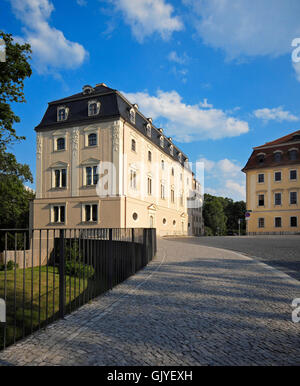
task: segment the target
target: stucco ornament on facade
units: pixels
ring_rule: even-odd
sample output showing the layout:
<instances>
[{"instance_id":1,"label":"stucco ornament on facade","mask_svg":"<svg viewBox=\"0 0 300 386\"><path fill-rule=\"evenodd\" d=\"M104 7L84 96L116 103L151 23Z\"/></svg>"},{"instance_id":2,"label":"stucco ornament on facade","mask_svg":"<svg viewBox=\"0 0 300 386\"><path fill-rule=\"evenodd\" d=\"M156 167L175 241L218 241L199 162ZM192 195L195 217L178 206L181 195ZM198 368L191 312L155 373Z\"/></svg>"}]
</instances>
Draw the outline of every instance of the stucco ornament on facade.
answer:
<instances>
[{"instance_id":1,"label":"stucco ornament on facade","mask_svg":"<svg viewBox=\"0 0 300 386\"><path fill-rule=\"evenodd\" d=\"M112 127L112 131L113 131L112 135L113 145L113 150L117 152L119 151L120 133L120 121L114 121Z\"/></svg>"},{"instance_id":2,"label":"stucco ornament on facade","mask_svg":"<svg viewBox=\"0 0 300 386\"><path fill-rule=\"evenodd\" d=\"M77 153L79 145L79 128L78 130L77 128L72 130L72 149L74 156Z\"/></svg>"},{"instance_id":3,"label":"stucco ornament on facade","mask_svg":"<svg viewBox=\"0 0 300 386\"><path fill-rule=\"evenodd\" d=\"M41 134L37 134L36 141L36 151L37 159L41 159L42 151L42 136Z\"/></svg>"}]
</instances>

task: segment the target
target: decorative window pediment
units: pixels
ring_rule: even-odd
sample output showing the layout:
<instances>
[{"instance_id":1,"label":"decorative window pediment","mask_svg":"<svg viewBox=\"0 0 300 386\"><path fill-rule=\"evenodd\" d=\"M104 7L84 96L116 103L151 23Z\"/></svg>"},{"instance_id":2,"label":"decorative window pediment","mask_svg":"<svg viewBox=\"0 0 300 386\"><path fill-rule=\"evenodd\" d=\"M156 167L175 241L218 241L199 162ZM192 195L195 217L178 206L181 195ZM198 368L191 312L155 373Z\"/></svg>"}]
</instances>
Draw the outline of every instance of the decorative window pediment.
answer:
<instances>
[{"instance_id":1,"label":"decorative window pediment","mask_svg":"<svg viewBox=\"0 0 300 386\"><path fill-rule=\"evenodd\" d=\"M57 120L58 122L65 121L68 119L69 113L69 108L65 106L59 106L57 109Z\"/></svg>"},{"instance_id":2,"label":"decorative window pediment","mask_svg":"<svg viewBox=\"0 0 300 386\"><path fill-rule=\"evenodd\" d=\"M100 162L100 160L94 158L90 158L86 160L81 163L82 166L90 165L99 164Z\"/></svg>"},{"instance_id":3,"label":"decorative window pediment","mask_svg":"<svg viewBox=\"0 0 300 386\"><path fill-rule=\"evenodd\" d=\"M94 116L99 114L101 106L100 102L96 100L92 100L88 102L88 116Z\"/></svg>"}]
</instances>

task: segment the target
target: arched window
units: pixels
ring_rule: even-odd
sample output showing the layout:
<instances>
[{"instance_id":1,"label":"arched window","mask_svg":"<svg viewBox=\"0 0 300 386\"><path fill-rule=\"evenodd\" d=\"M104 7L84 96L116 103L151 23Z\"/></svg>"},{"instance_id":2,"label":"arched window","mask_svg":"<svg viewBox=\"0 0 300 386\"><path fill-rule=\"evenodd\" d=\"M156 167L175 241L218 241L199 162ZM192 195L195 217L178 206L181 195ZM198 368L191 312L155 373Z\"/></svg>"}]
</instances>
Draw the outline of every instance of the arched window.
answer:
<instances>
[{"instance_id":1,"label":"arched window","mask_svg":"<svg viewBox=\"0 0 300 386\"><path fill-rule=\"evenodd\" d=\"M164 138L162 135L160 138L160 146L163 147L164 147Z\"/></svg>"},{"instance_id":2,"label":"arched window","mask_svg":"<svg viewBox=\"0 0 300 386\"><path fill-rule=\"evenodd\" d=\"M130 119L131 123L135 124L135 120L136 114L135 110L132 108L131 107L129 114Z\"/></svg>"},{"instance_id":3,"label":"arched window","mask_svg":"<svg viewBox=\"0 0 300 386\"><path fill-rule=\"evenodd\" d=\"M152 155L151 151L148 151L148 161L151 162L152 160Z\"/></svg>"},{"instance_id":4,"label":"arched window","mask_svg":"<svg viewBox=\"0 0 300 386\"><path fill-rule=\"evenodd\" d=\"M88 136L88 146L96 146L97 144L97 135L94 133L90 134Z\"/></svg>"},{"instance_id":5,"label":"arched window","mask_svg":"<svg viewBox=\"0 0 300 386\"><path fill-rule=\"evenodd\" d=\"M258 154L257 159L257 160L259 164L263 164L265 161L265 154L261 153L262 154Z\"/></svg>"},{"instance_id":6,"label":"arched window","mask_svg":"<svg viewBox=\"0 0 300 386\"><path fill-rule=\"evenodd\" d=\"M57 150L65 150L65 139L63 138L58 138L57 141Z\"/></svg>"},{"instance_id":7,"label":"arched window","mask_svg":"<svg viewBox=\"0 0 300 386\"><path fill-rule=\"evenodd\" d=\"M136 141L133 139L132 138L131 145L131 150L135 152L136 152Z\"/></svg>"},{"instance_id":8,"label":"arched window","mask_svg":"<svg viewBox=\"0 0 300 386\"><path fill-rule=\"evenodd\" d=\"M293 150L289 150L289 159L292 160L297 160L298 156L298 151L295 149L291 149Z\"/></svg>"},{"instance_id":9,"label":"arched window","mask_svg":"<svg viewBox=\"0 0 300 386\"><path fill-rule=\"evenodd\" d=\"M59 121L63 121L67 120L68 116L69 108L62 106L60 107L58 107L57 112L57 120Z\"/></svg>"},{"instance_id":10,"label":"arched window","mask_svg":"<svg viewBox=\"0 0 300 386\"><path fill-rule=\"evenodd\" d=\"M274 155L274 161L277 162L281 162L282 158L282 153L280 152L275 152Z\"/></svg>"}]
</instances>

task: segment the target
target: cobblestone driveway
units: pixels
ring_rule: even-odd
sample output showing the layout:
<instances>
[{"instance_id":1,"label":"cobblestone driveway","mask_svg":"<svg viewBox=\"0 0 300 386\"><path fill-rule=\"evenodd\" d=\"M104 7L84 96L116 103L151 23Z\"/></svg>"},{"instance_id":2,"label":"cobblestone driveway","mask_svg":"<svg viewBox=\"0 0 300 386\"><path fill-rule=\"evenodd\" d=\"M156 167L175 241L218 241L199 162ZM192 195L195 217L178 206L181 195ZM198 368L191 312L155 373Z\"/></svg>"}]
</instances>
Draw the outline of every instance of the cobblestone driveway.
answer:
<instances>
[{"instance_id":1,"label":"cobblestone driveway","mask_svg":"<svg viewBox=\"0 0 300 386\"><path fill-rule=\"evenodd\" d=\"M84 306L64 320L56 322L45 330L38 332L0 354L0 363L18 365L237 365L300 365L300 323L296 324L291 321L291 303L294 298L300 298L300 282L261 263L233 252L185 243L163 240L159 240L159 256L145 269L107 294Z\"/></svg>"}]
</instances>

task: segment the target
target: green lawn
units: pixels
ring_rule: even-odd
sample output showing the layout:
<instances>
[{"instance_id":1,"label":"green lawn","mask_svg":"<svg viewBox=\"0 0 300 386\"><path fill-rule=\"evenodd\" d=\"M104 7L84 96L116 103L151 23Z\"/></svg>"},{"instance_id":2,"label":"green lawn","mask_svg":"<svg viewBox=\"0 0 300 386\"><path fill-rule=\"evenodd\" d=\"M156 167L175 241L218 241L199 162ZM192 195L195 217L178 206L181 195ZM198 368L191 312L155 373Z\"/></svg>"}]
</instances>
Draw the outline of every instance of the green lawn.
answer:
<instances>
[{"instance_id":1,"label":"green lawn","mask_svg":"<svg viewBox=\"0 0 300 386\"><path fill-rule=\"evenodd\" d=\"M16 340L22 338L23 334L27 335L31 333L32 328L34 330L45 325L58 317L57 314L59 310L59 279L58 268L49 266L47 271L47 266L23 269L18 269L7 272L7 295L6 299L7 313L6 346L14 342L14 335L16 335ZM66 311L75 310L75 305L79 304L80 295L87 289L88 281L81 278L79 284L79 279L71 276L66 276ZM2 270L0 273L0 298L4 298L4 282L5 274ZM3 334L4 328L0 326L0 351L3 347ZM13 319L16 314L16 321ZM47 289L47 282L48 284L48 292Z\"/></svg>"}]
</instances>

